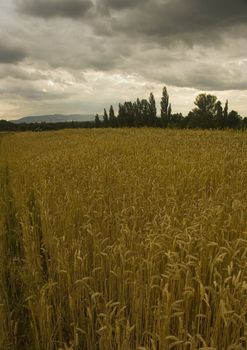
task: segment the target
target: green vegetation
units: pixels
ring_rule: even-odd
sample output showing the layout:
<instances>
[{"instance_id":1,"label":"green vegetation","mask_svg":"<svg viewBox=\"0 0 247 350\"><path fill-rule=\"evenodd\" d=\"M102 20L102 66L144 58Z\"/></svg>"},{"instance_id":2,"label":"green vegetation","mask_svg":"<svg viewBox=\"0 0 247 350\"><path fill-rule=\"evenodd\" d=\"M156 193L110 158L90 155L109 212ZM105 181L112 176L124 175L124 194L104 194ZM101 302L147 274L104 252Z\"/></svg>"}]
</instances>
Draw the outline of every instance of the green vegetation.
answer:
<instances>
[{"instance_id":1,"label":"green vegetation","mask_svg":"<svg viewBox=\"0 0 247 350\"><path fill-rule=\"evenodd\" d=\"M102 122L100 123L98 114L96 115L95 122L95 127L143 127L147 126L152 127L190 129L198 128L203 129L226 129L230 128L237 129L246 129L247 123L247 118L241 118L239 114L235 111L228 112L228 101L226 101L224 109L221 102L217 100L216 96L204 94L200 94L195 101L196 108L195 108L185 117L180 113L172 114L172 107L167 89L164 86L160 104L160 117L157 116L157 111L155 99L152 93L150 95L149 100L144 99L142 100L139 99L135 102L126 102L123 104L119 104L119 110L117 118L111 105L109 115L114 116L109 118L105 109Z\"/></svg>"},{"instance_id":2,"label":"green vegetation","mask_svg":"<svg viewBox=\"0 0 247 350\"><path fill-rule=\"evenodd\" d=\"M247 137L244 133L229 131L203 131L148 129L133 129L64 131L49 133L22 133L0 136L0 318L0 349L9 350L104 350L223 349L247 349L246 319L247 315L247 233L246 221L247 199Z\"/></svg>"}]
</instances>

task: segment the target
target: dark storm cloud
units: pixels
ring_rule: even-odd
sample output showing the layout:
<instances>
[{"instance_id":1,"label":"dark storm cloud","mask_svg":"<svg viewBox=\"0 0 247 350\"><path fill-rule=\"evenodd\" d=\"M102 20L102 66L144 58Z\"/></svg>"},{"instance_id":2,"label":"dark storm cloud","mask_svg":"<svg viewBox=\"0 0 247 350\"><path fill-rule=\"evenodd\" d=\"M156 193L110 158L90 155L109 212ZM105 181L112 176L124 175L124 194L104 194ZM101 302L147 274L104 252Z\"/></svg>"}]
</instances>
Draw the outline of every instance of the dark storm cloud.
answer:
<instances>
[{"instance_id":1,"label":"dark storm cloud","mask_svg":"<svg viewBox=\"0 0 247 350\"><path fill-rule=\"evenodd\" d=\"M179 72L171 74L168 72L163 76L167 84L173 85L184 88L188 87L192 87L203 91L207 91L214 90L212 91L243 90L247 90L247 80L241 79L241 75L240 71L235 72L234 76L230 74L226 69L223 69L216 65L203 65L195 67L188 72L183 77Z\"/></svg>"},{"instance_id":2,"label":"dark storm cloud","mask_svg":"<svg viewBox=\"0 0 247 350\"><path fill-rule=\"evenodd\" d=\"M41 102L47 100L55 105L61 96L61 108L66 109L72 102L72 96L80 96L81 90L85 91L87 100L95 111L94 93L100 97L101 103L115 103L120 97L131 100L133 88L141 98L146 86L154 85L159 87L165 85L176 87L181 91L188 87L202 91L239 90L235 92L244 95L247 88L247 0L7 0L0 0L1 7L0 18L0 33L6 33L5 40L0 41L0 67L1 91L5 91L14 96L20 96L28 102L34 99ZM89 81L82 81L83 74ZM70 90L72 95L68 98Z\"/></svg>"},{"instance_id":3,"label":"dark storm cloud","mask_svg":"<svg viewBox=\"0 0 247 350\"><path fill-rule=\"evenodd\" d=\"M54 17L64 17L77 19L84 16L91 9L87 24L91 29L95 29L97 34L105 36L120 35L134 36L139 40L146 36L152 37L152 40L158 42L164 40L174 40L183 41L191 45L195 43L208 44L213 45L226 30L235 28L247 24L247 0L15 0L18 8L20 12L33 16L43 17L48 19ZM245 35L244 30L237 35ZM107 16L104 22L102 17Z\"/></svg>"},{"instance_id":4,"label":"dark storm cloud","mask_svg":"<svg viewBox=\"0 0 247 350\"><path fill-rule=\"evenodd\" d=\"M153 37L153 40L160 40L160 38L173 38L177 35L180 40L191 42L205 39L208 33L210 33L212 42L220 34L224 33L224 30L247 23L247 0L185 0L155 1L150 0L143 6L138 6L135 11L129 12L118 21L114 23L113 29L125 33L129 33L136 34L140 36L145 35Z\"/></svg>"},{"instance_id":5,"label":"dark storm cloud","mask_svg":"<svg viewBox=\"0 0 247 350\"><path fill-rule=\"evenodd\" d=\"M131 8L135 7L139 5L141 6L142 5L147 1L145 0L108 0L103 0L102 3L102 5L109 8L121 10L127 8Z\"/></svg>"},{"instance_id":6,"label":"dark storm cloud","mask_svg":"<svg viewBox=\"0 0 247 350\"><path fill-rule=\"evenodd\" d=\"M26 56L26 54L24 50L20 47L19 47L9 44L0 41L0 63L5 63L3 64L10 63L16 63L22 61Z\"/></svg>"},{"instance_id":7,"label":"dark storm cloud","mask_svg":"<svg viewBox=\"0 0 247 350\"><path fill-rule=\"evenodd\" d=\"M92 2L89 0L30 0L18 0L17 5L18 9L23 13L35 16L50 19L48 18L57 17L78 18L83 17L88 10L92 7Z\"/></svg>"}]
</instances>

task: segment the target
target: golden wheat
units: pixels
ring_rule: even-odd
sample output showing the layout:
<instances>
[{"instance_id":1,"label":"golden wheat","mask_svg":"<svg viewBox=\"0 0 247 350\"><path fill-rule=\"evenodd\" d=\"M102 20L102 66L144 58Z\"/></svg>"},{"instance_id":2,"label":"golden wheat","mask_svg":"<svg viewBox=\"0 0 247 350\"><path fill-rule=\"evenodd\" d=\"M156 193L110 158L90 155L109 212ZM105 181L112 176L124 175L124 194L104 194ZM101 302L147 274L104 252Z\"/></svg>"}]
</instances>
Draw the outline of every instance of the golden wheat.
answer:
<instances>
[{"instance_id":1,"label":"golden wheat","mask_svg":"<svg viewBox=\"0 0 247 350\"><path fill-rule=\"evenodd\" d=\"M247 134L240 132L184 131L148 129L64 131L38 134L28 133L0 135L1 214L0 225L0 350L80 350L158 350L175 349L234 350L247 349Z\"/></svg>"}]
</instances>

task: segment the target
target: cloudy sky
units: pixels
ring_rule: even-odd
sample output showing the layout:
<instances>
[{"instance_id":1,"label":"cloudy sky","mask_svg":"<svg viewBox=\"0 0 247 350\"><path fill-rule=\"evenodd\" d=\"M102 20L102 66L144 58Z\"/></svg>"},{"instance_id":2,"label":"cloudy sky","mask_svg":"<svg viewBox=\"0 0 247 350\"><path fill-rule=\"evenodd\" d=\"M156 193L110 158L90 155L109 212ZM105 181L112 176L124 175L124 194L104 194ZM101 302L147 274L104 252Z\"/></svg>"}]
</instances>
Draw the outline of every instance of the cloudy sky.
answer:
<instances>
[{"instance_id":1,"label":"cloudy sky","mask_svg":"<svg viewBox=\"0 0 247 350\"><path fill-rule=\"evenodd\" d=\"M127 100L135 100L138 96L145 99L152 90L159 104L162 87L167 85L174 111L186 113L192 108L195 97L199 92L210 92L216 94L223 101L229 97L231 109L237 109L243 116L247 116L247 0L7 0L0 0L0 118L11 119L27 115L62 113L100 113L105 106Z\"/></svg>"}]
</instances>

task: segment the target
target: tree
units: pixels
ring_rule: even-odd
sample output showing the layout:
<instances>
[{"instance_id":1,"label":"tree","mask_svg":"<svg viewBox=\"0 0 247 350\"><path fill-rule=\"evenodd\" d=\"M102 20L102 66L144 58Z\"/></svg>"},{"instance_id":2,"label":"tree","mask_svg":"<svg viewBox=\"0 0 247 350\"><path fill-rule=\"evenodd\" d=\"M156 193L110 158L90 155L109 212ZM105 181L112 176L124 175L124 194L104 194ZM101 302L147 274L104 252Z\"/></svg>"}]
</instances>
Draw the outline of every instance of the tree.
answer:
<instances>
[{"instance_id":1,"label":"tree","mask_svg":"<svg viewBox=\"0 0 247 350\"><path fill-rule=\"evenodd\" d=\"M8 121L1 119L0 122L0 131L13 131L18 130L18 127L22 124L17 125L9 121Z\"/></svg>"},{"instance_id":2,"label":"tree","mask_svg":"<svg viewBox=\"0 0 247 350\"><path fill-rule=\"evenodd\" d=\"M226 101L223 113L223 127L224 129L227 125L228 113L228 107L229 109L228 104L228 100L226 100Z\"/></svg>"},{"instance_id":3,"label":"tree","mask_svg":"<svg viewBox=\"0 0 247 350\"><path fill-rule=\"evenodd\" d=\"M172 109L171 102L168 107L167 114L168 120L170 121L172 114Z\"/></svg>"},{"instance_id":4,"label":"tree","mask_svg":"<svg viewBox=\"0 0 247 350\"><path fill-rule=\"evenodd\" d=\"M150 106L149 110L150 108L150 119L151 125L155 125L156 118L157 116L157 112L155 99L153 93L150 93L149 102Z\"/></svg>"},{"instance_id":5,"label":"tree","mask_svg":"<svg viewBox=\"0 0 247 350\"><path fill-rule=\"evenodd\" d=\"M247 117L244 117L242 121L242 129L245 130L247 129Z\"/></svg>"},{"instance_id":6,"label":"tree","mask_svg":"<svg viewBox=\"0 0 247 350\"><path fill-rule=\"evenodd\" d=\"M110 106L109 117L109 122L110 126L115 127L116 125L116 119L114 110L112 105Z\"/></svg>"},{"instance_id":7,"label":"tree","mask_svg":"<svg viewBox=\"0 0 247 350\"><path fill-rule=\"evenodd\" d=\"M169 97L166 86L165 88L164 86L163 91L163 92L161 100L161 117L163 126L167 127L168 122L167 118L168 114L169 101Z\"/></svg>"},{"instance_id":8,"label":"tree","mask_svg":"<svg viewBox=\"0 0 247 350\"><path fill-rule=\"evenodd\" d=\"M106 109L104 109L103 121L104 127L108 127L109 122L108 115L106 111Z\"/></svg>"},{"instance_id":9,"label":"tree","mask_svg":"<svg viewBox=\"0 0 247 350\"><path fill-rule=\"evenodd\" d=\"M141 103L141 118L144 126L146 126L150 125L150 106L149 102L145 99L142 99L140 103Z\"/></svg>"},{"instance_id":10,"label":"tree","mask_svg":"<svg viewBox=\"0 0 247 350\"><path fill-rule=\"evenodd\" d=\"M123 105L120 103L119 103L117 119L117 125L121 127L122 125L123 116L124 112L123 109Z\"/></svg>"},{"instance_id":11,"label":"tree","mask_svg":"<svg viewBox=\"0 0 247 350\"><path fill-rule=\"evenodd\" d=\"M198 108L200 111L209 113L213 114L215 110L215 106L217 99L217 97L213 95L201 94L199 95L198 95L194 103Z\"/></svg>"},{"instance_id":12,"label":"tree","mask_svg":"<svg viewBox=\"0 0 247 350\"><path fill-rule=\"evenodd\" d=\"M135 104L135 126L142 127L140 126L144 126L143 116L142 109L142 104L139 98L137 98L137 100Z\"/></svg>"},{"instance_id":13,"label":"tree","mask_svg":"<svg viewBox=\"0 0 247 350\"><path fill-rule=\"evenodd\" d=\"M99 118L99 116L100 115L96 114L95 119L95 127L98 128L101 126L101 122Z\"/></svg>"},{"instance_id":14,"label":"tree","mask_svg":"<svg viewBox=\"0 0 247 350\"><path fill-rule=\"evenodd\" d=\"M199 95L198 95L194 103L194 104L198 107L194 109L190 115L190 126L194 127L194 126L202 128L214 128L215 126L215 114L217 97L213 95L201 94Z\"/></svg>"},{"instance_id":15,"label":"tree","mask_svg":"<svg viewBox=\"0 0 247 350\"><path fill-rule=\"evenodd\" d=\"M181 113L177 113L175 114L171 114L170 122L169 123L169 127L172 128L182 128L184 127L183 123L184 125L184 118L182 114Z\"/></svg>"},{"instance_id":16,"label":"tree","mask_svg":"<svg viewBox=\"0 0 247 350\"><path fill-rule=\"evenodd\" d=\"M239 112L237 112L233 110L228 114L227 123L227 127L232 128L238 128L241 124L241 118L238 113Z\"/></svg>"},{"instance_id":17,"label":"tree","mask_svg":"<svg viewBox=\"0 0 247 350\"><path fill-rule=\"evenodd\" d=\"M120 102L119 105L118 118L120 118L120 119L124 117L124 107Z\"/></svg>"},{"instance_id":18,"label":"tree","mask_svg":"<svg viewBox=\"0 0 247 350\"><path fill-rule=\"evenodd\" d=\"M216 127L221 129L224 128L224 123L223 112L222 103L219 101L217 101L215 105L215 121Z\"/></svg>"},{"instance_id":19,"label":"tree","mask_svg":"<svg viewBox=\"0 0 247 350\"><path fill-rule=\"evenodd\" d=\"M117 120L117 124L120 126L130 126L128 127L134 126L135 112L134 104L132 102L128 101L129 102L124 102L124 104L119 104L119 111Z\"/></svg>"}]
</instances>

